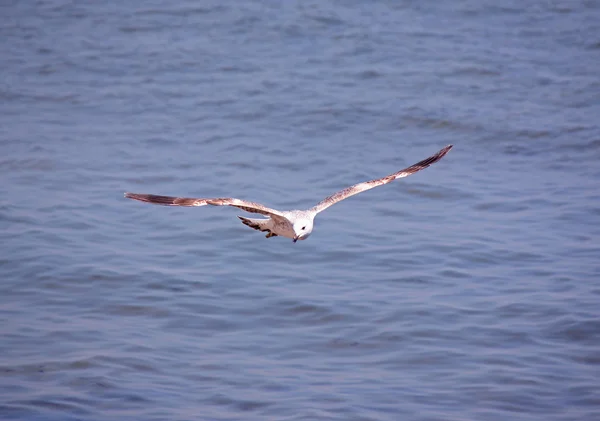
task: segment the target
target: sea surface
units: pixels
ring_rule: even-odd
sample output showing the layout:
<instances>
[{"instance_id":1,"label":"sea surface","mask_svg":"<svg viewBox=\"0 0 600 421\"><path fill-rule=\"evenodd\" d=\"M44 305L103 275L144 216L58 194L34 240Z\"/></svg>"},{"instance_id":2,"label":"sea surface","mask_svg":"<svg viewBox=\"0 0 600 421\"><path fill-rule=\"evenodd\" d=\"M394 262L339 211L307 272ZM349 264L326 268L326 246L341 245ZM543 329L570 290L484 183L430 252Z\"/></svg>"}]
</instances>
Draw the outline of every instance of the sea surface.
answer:
<instances>
[{"instance_id":1,"label":"sea surface","mask_svg":"<svg viewBox=\"0 0 600 421\"><path fill-rule=\"evenodd\" d=\"M266 1L138 1L104 2L23 0L0 3L0 419L33 421L244 420L592 421L600 419L600 2L591 0L549 1ZM161 207L124 199L124 191L197 197L240 197L280 209L305 209L343 187L397 171L432 154L449 143L456 146L442 161L415 175L345 200L319 215L311 238L296 243L281 237L270 238L239 223L239 209Z\"/></svg>"}]
</instances>

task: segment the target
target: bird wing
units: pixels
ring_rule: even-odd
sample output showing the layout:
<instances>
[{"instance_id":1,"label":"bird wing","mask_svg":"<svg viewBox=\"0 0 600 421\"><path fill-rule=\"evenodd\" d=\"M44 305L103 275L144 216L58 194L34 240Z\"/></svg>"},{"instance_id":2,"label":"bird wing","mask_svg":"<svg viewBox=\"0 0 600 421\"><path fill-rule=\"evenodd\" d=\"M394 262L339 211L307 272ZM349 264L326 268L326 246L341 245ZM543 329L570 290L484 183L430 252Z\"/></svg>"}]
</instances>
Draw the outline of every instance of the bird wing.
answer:
<instances>
[{"instance_id":1,"label":"bird wing","mask_svg":"<svg viewBox=\"0 0 600 421\"><path fill-rule=\"evenodd\" d=\"M268 216L285 218L281 212L267 207L261 204L240 199L232 198L194 198L176 197L147 194L125 193L125 197L136 200L149 203L167 206L203 206L207 205L220 206L233 206L251 213L256 213Z\"/></svg>"},{"instance_id":2,"label":"bird wing","mask_svg":"<svg viewBox=\"0 0 600 421\"><path fill-rule=\"evenodd\" d=\"M323 200L310 210L316 214L341 201L349 197L378 186L386 184L396 179L406 177L419 171L424 169L438 161L448 153L453 146L454 145L448 145L435 154L413 165L387 176L377 179L356 184L333 194Z\"/></svg>"}]
</instances>

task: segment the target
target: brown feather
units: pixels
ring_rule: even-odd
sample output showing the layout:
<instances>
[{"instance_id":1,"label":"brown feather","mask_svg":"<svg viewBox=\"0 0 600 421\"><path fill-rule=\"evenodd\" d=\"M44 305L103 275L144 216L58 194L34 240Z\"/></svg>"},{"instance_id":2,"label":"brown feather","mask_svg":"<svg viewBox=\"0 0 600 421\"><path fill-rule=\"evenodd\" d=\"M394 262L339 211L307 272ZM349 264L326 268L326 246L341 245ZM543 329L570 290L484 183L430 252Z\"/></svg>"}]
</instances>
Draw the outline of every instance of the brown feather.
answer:
<instances>
[{"instance_id":1,"label":"brown feather","mask_svg":"<svg viewBox=\"0 0 600 421\"><path fill-rule=\"evenodd\" d=\"M167 206L203 206L207 205L220 206L233 206L241 209L247 212L260 214L270 216L282 217L281 212L267 207L261 204L234 198L191 198L164 196L148 194L125 193L125 197L143 202Z\"/></svg>"},{"instance_id":2,"label":"brown feather","mask_svg":"<svg viewBox=\"0 0 600 421\"><path fill-rule=\"evenodd\" d=\"M394 180L408 176L424 169L437 162L447 154L454 145L448 145L437 153L417 163L397 172L381 178L365 182L359 183L337 192L324 199L311 209L313 212L318 213L338 202L354 195L381 185L386 184Z\"/></svg>"}]
</instances>

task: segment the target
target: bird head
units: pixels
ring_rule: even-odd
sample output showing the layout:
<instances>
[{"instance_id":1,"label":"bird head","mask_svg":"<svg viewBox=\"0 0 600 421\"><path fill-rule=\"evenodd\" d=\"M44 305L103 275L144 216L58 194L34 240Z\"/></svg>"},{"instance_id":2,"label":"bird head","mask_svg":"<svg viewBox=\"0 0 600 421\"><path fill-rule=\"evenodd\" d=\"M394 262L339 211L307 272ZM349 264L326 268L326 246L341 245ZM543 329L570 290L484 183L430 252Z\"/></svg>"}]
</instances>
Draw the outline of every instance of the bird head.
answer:
<instances>
[{"instance_id":1,"label":"bird head","mask_svg":"<svg viewBox=\"0 0 600 421\"><path fill-rule=\"evenodd\" d=\"M296 221L293 226L294 234L293 242L295 242L298 240L303 240L307 239L310 235L313 229L313 220L306 218L301 218Z\"/></svg>"}]
</instances>

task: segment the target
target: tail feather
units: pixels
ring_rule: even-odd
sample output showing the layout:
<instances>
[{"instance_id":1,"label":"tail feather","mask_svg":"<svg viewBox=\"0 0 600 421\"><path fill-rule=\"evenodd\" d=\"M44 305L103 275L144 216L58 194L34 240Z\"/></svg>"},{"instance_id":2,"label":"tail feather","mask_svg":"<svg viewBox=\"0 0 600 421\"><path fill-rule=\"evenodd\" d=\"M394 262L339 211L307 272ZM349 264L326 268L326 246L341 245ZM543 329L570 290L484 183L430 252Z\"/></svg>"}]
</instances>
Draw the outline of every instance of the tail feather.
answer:
<instances>
[{"instance_id":1,"label":"tail feather","mask_svg":"<svg viewBox=\"0 0 600 421\"><path fill-rule=\"evenodd\" d=\"M263 231L262 227L259 221L259 220L252 219L239 216L238 217L242 222L245 225L257 230Z\"/></svg>"},{"instance_id":2,"label":"tail feather","mask_svg":"<svg viewBox=\"0 0 600 421\"><path fill-rule=\"evenodd\" d=\"M255 219L247 218L240 216L237 217L242 221L242 223L252 228L263 232L267 232L266 238L277 236L277 234L272 233L270 229L266 228L266 223L270 220L266 219Z\"/></svg>"}]
</instances>

